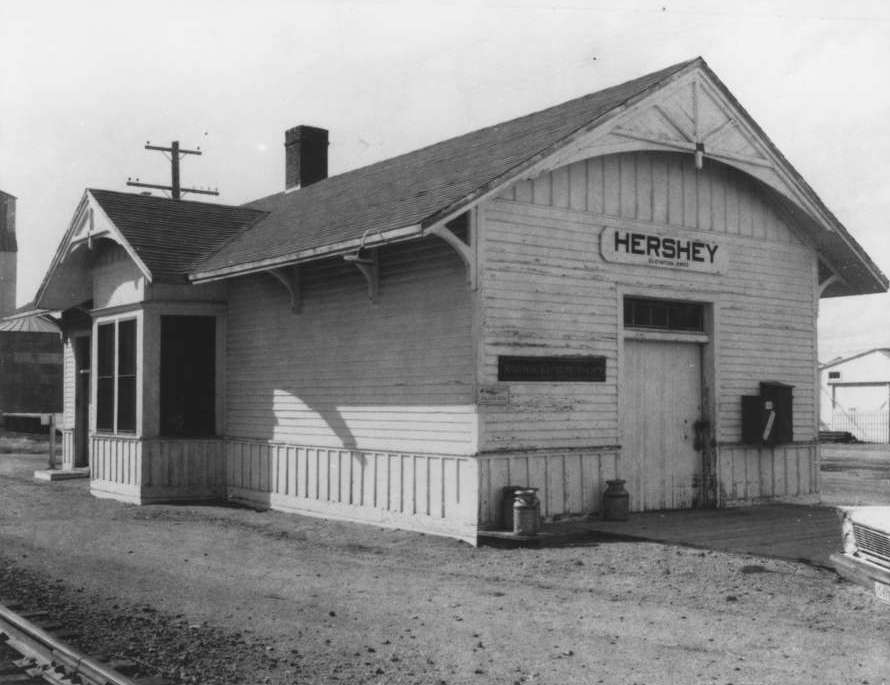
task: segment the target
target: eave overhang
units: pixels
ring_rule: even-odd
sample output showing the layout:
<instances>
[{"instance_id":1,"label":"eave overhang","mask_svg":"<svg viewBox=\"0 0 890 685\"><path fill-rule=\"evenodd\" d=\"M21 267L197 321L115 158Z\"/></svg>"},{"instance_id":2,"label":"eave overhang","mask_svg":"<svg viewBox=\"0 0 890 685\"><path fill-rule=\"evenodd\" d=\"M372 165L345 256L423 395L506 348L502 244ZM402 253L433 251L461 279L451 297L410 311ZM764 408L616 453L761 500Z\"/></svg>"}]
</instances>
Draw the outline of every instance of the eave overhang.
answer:
<instances>
[{"instance_id":1,"label":"eave overhang","mask_svg":"<svg viewBox=\"0 0 890 685\"><path fill-rule=\"evenodd\" d=\"M386 231L367 233L359 238L284 255L188 274L193 283L209 282L350 253L356 249L421 238L435 233L446 223L506 189L509 185L585 158L638 150L665 150L695 155L698 164L710 160L734 167L772 188L784 198L826 265L837 277L821 294L826 297L886 292L890 283L879 268L703 60L698 58L595 118L572 133L537 152L457 200L436 210L418 223Z\"/></svg>"}]
</instances>

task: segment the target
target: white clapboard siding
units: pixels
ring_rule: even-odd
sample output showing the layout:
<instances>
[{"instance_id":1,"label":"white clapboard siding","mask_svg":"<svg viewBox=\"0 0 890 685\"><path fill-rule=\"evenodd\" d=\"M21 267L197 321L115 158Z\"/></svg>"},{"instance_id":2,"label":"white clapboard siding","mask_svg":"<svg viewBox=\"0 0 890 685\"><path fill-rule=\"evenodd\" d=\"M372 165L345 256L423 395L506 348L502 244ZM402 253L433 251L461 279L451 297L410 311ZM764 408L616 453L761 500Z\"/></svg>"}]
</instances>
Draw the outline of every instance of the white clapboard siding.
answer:
<instances>
[{"instance_id":1,"label":"white clapboard siding","mask_svg":"<svg viewBox=\"0 0 890 685\"><path fill-rule=\"evenodd\" d=\"M482 207L480 225L482 263L480 279L482 314L479 384L508 390L508 406L481 406L480 450L516 450L619 445L618 388L621 317L619 292L684 293L684 297L714 303L715 321L716 439L720 445L735 445L741 438L741 395L757 394L759 381L774 380L794 385L794 438L804 443L816 439L815 250L803 242L763 186L739 172L708 160L700 173L695 170L692 156L672 153L632 153L589 159L517 184ZM601 259L599 240L604 226L624 226L714 234L730 257L726 273L714 274L612 264ZM497 358L502 355L600 354L606 357L606 382L597 384L497 383ZM775 470L797 472L797 459L815 459L809 445L776 454ZM758 496L786 495L785 478L766 481L758 476L746 486L750 491L757 482ZM726 458L735 464L752 458L742 446ZM796 480L795 491L812 492L814 478Z\"/></svg>"},{"instance_id":2,"label":"white clapboard siding","mask_svg":"<svg viewBox=\"0 0 890 685\"><path fill-rule=\"evenodd\" d=\"M756 393L758 380L778 380L795 385L795 437L804 441L815 438L813 366L815 362L815 314L813 280L813 251L802 244L768 201L758 196L756 183L740 173L710 162L697 174L688 155L635 153L588 160L517 186L486 208L483 233L485 314L483 383L495 381L497 355L547 349L556 353L605 351L608 369L615 370L605 341L615 344L619 324L618 297L611 283L701 291L701 300L718 299L718 375L721 391L718 441L737 441L740 437L740 395ZM720 232L731 257L728 273L716 275L605 264L599 253L599 235L609 212L616 217L641 222L651 216L652 225ZM496 412L486 412L486 445L501 445ZM545 204L548 193L533 190L539 184L551 189L549 197L576 198L560 207ZM592 392L614 391L614 373L607 372L607 383ZM590 191L582 194L560 190L565 182ZM695 202L709 203L700 212ZM539 204L521 202L521 198L536 200Z\"/></svg>"},{"instance_id":3,"label":"white clapboard siding","mask_svg":"<svg viewBox=\"0 0 890 685\"><path fill-rule=\"evenodd\" d=\"M415 244L380 250L380 286L376 303L369 302L367 283L355 267L338 259L300 267L301 309L293 314L286 291L273 277L263 274L232 280L229 290L226 415L227 434L233 437L340 448L471 455L475 449L474 378L471 327L471 299L462 262L442 240L431 238Z\"/></svg>"},{"instance_id":4,"label":"white clapboard siding","mask_svg":"<svg viewBox=\"0 0 890 685\"><path fill-rule=\"evenodd\" d=\"M226 478L228 497L235 501L310 515L374 523L378 525L427 531L467 540L475 544L478 489L477 461L469 457L344 449L231 439L226 442Z\"/></svg>"},{"instance_id":5,"label":"white clapboard siding","mask_svg":"<svg viewBox=\"0 0 890 685\"><path fill-rule=\"evenodd\" d=\"M565 516L593 514L601 511L602 495L606 488L606 481L618 477L618 455L615 449L551 450L540 453L529 452L517 454L491 454L478 456L479 480L479 528L497 528L502 522L502 489L507 486L525 486L538 488L542 518L550 520Z\"/></svg>"}]
</instances>

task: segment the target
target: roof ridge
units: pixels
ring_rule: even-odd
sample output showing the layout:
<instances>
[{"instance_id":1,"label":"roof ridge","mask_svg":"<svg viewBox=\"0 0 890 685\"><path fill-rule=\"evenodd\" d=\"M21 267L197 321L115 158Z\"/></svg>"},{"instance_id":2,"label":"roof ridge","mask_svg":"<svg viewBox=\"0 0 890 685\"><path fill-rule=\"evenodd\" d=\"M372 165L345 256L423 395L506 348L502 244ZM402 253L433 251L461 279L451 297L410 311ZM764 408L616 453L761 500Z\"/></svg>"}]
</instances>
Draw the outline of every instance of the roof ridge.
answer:
<instances>
[{"instance_id":1,"label":"roof ridge","mask_svg":"<svg viewBox=\"0 0 890 685\"><path fill-rule=\"evenodd\" d=\"M134 198L149 201L184 203L191 205L198 205L212 207L218 207L234 209L253 209L241 204L237 204L219 203L206 201L182 199L176 200L169 198L136 192L132 192L100 188L88 188L84 189L91 193L109 193L130 198ZM261 210L251 210L254 211L263 211Z\"/></svg>"},{"instance_id":2,"label":"roof ridge","mask_svg":"<svg viewBox=\"0 0 890 685\"><path fill-rule=\"evenodd\" d=\"M363 172L383 164L393 163L403 158L411 156L441 145L445 145L465 137L482 134L487 131L526 120L594 96L600 96L613 89L624 88L637 81L646 81L657 75L661 75L656 83L696 62L705 63L701 55L697 57L630 79L553 104L525 114L507 119L427 144L417 148L330 176L307 187L314 187L331 180L342 178L355 173ZM282 190L252 200L241 206L248 206L254 203L289 194L294 191ZM651 84L639 90L646 90L656 84ZM625 100L634 96L630 95Z\"/></svg>"}]
</instances>

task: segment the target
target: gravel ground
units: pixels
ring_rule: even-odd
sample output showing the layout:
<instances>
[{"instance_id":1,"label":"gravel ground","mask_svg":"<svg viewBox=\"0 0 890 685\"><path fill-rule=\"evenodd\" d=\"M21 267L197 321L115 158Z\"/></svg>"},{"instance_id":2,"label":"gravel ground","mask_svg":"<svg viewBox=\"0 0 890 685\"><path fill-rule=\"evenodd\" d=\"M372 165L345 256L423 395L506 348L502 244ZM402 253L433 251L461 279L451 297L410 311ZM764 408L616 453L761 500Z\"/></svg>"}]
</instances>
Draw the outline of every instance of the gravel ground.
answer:
<instances>
[{"instance_id":1,"label":"gravel ground","mask_svg":"<svg viewBox=\"0 0 890 685\"><path fill-rule=\"evenodd\" d=\"M30 473L43 465L41 455L0 455L0 596L47 609L78 633L70 641L91 654L129 656L176 683L433 683L523 683L885 683L890 676L890 609L861 588L838 580L832 572L798 563L649 543L592 541L567 547L533 550L476 549L451 540L271 512L216 506L130 506L89 496L87 481L35 483Z\"/></svg>"}]
</instances>

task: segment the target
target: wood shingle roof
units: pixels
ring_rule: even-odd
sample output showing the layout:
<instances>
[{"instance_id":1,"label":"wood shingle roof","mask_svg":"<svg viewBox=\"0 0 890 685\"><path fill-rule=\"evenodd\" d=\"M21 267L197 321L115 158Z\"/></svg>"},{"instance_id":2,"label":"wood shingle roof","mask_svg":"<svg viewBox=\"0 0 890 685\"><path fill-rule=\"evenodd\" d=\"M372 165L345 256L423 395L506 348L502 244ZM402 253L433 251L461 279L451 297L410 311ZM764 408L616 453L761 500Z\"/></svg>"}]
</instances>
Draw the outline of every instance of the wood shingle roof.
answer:
<instances>
[{"instance_id":1,"label":"wood shingle roof","mask_svg":"<svg viewBox=\"0 0 890 685\"><path fill-rule=\"evenodd\" d=\"M412 226L427 226L462 201L510 176L521 164L553 150L566 138L627 101L655 87L700 59L684 62L541 111L460 136L324 180L293 192L281 192L252 202L246 206L269 213L268 217L196 265L197 276L222 272L236 273L259 263L285 263L298 260L301 253L361 238L368 231L381 232Z\"/></svg>"},{"instance_id":2,"label":"wood shingle roof","mask_svg":"<svg viewBox=\"0 0 890 685\"><path fill-rule=\"evenodd\" d=\"M266 214L261 210L250 208L181 200L175 201L164 198L105 190L90 189L89 191L151 272L153 282L184 283L197 261L212 254L226 241L249 228Z\"/></svg>"}]
</instances>

